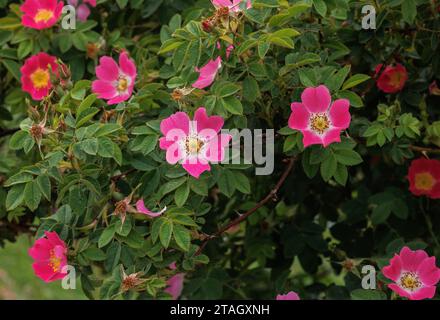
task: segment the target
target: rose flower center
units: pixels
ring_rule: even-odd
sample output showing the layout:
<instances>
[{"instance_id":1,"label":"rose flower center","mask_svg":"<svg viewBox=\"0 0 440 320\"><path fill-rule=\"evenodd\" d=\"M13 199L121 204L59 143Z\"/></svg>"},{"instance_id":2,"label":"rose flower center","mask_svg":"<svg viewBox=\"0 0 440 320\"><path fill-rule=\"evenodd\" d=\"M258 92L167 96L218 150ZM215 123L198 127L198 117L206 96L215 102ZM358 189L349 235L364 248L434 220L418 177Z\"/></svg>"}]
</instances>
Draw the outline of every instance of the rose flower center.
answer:
<instances>
[{"instance_id":1,"label":"rose flower center","mask_svg":"<svg viewBox=\"0 0 440 320\"><path fill-rule=\"evenodd\" d=\"M414 291L421 287L421 283L418 277L415 273L411 272L404 272L400 279L400 283L401 287L407 290Z\"/></svg>"},{"instance_id":2,"label":"rose flower center","mask_svg":"<svg viewBox=\"0 0 440 320\"><path fill-rule=\"evenodd\" d=\"M434 178L430 173L426 172L422 173L416 174L415 179L415 185L417 189L427 191L433 190L432 189L435 183L436 182Z\"/></svg>"},{"instance_id":3,"label":"rose flower center","mask_svg":"<svg viewBox=\"0 0 440 320\"><path fill-rule=\"evenodd\" d=\"M128 87L128 81L126 77L122 76L118 79L117 90L121 93L126 91Z\"/></svg>"},{"instance_id":4,"label":"rose flower center","mask_svg":"<svg viewBox=\"0 0 440 320\"><path fill-rule=\"evenodd\" d=\"M40 9L37 14L36 14L34 19L37 23L42 21L45 22L46 22L51 19L54 15L52 11L45 9Z\"/></svg>"},{"instance_id":5,"label":"rose flower center","mask_svg":"<svg viewBox=\"0 0 440 320\"><path fill-rule=\"evenodd\" d=\"M204 144L204 142L198 138L196 137L187 137L185 143L185 148L187 152L187 154L198 154L202 148Z\"/></svg>"},{"instance_id":6,"label":"rose flower center","mask_svg":"<svg viewBox=\"0 0 440 320\"><path fill-rule=\"evenodd\" d=\"M50 76L48 70L44 70L40 68L39 68L34 72L32 73L30 77L33 84L36 89L40 89L48 86L48 83L50 79Z\"/></svg>"},{"instance_id":7,"label":"rose flower center","mask_svg":"<svg viewBox=\"0 0 440 320\"><path fill-rule=\"evenodd\" d=\"M390 75L390 79L389 81L390 85L397 88L400 87L401 83L402 74L399 72L395 72Z\"/></svg>"},{"instance_id":8,"label":"rose flower center","mask_svg":"<svg viewBox=\"0 0 440 320\"><path fill-rule=\"evenodd\" d=\"M49 266L51 267L54 272L59 272L61 269L61 257L59 257L56 255L54 250L52 249L50 252L49 262Z\"/></svg>"},{"instance_id":9,"label":"rose flower center","mask_svg":"<svg viewBox=\"0 0 440 320\"><path fill-rule=\"evenodd\" d=\"M316 113L318 114L313 114L310 119L310 125L312 130L319 134L323 134L330 126L330 122L328 117L326 114L320 113Z\"/></svg>"}]
</instances>

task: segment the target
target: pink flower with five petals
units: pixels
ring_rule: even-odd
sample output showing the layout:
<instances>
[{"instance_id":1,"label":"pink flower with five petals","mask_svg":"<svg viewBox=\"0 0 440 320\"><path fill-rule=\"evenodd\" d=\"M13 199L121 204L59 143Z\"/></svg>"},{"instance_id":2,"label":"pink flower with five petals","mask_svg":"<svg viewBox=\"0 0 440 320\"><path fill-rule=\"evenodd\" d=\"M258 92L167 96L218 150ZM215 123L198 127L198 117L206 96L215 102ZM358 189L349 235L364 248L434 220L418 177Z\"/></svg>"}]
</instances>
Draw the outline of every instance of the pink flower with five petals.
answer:
<instances>
[{"instance_id":1,"label":"pink flower with five petals","mask_svg":"<svg viewBox=\"0 0 440 320\"><path fill-rule=\"evenodd\" d=\"M36 240L33 246L29 250L29 254L34 260L33 267L35 274L45 282L52 282L63 278L68 274L63 270L67 263L67 247L64 241L60 239L56 232L45 232L45 237Z\"/></svg>"},{"instance_id":2,"label":"pink flower with five petals","mask_svg":"<svg viewBox=\"0 0 440 320\"><path fill-rule=\"evenodd\" d=\"M194 121L191 121L187 114L183 112L178 112L167 118L162 121L160 127L164 136L160 140L160 148L166 151L166 159L169 164L175 164L180 162L185 170L195 178L199 178L202 173L211 170L210 163L217 163L224 160L225 154L224 149L228 146L231 136L227 134L219 134L224 124L223 118L219 116L212 116L208 117L205 108L201 107L195 111Z\"/></svg>"},{"instance_id":3,"label":"pink flower with five petals","mask_svg":"<svg viewBox=\"0 0 440 320\"><path fill-rule=\"evenodd\" d=\"M419 250L413 251L407 247L403 247L398 255L397 253L390 261L390 264L382 269L384 276L395 282L387 286L401 297L405 297L411 300L431 299L435 295L436 289L436 285L440 279L440 269L436 265L436 261L435 257L428 257L427 253L423 250Z\"/></svg>"},{"instance_id":4,"label":"pink flower with five petals","mask_svg":"<svg viewBox=\"0 0 440 320\"><path fill-rule=\"evenodd\" d=\"M132 59L129 58L128 54L124 50L119 57L119 66L114 59L108 56L101 57L99 65L96 68L96 75L98 79L92 82L92 91L98 95L98 98L108 100L108 105L117 104L127 100L131 97L137 75L137 72L135 64Z\"/></svg>"},{"instance_id":5,"label":"pink flower with five petals","mask_svg":"<svg viewBox=\"0 0 440 320\"><path fill-rule=\"evenodd\" d=\"M304 147L316 144L320 144L326 147L332 143L341 141L340 136L341 131L349 127L351 120L351 116L349 112L350 102L346 99L338 99L332 103L330 93L326 86L322 85L315 88L311 87L304 90L301 97L302 103L293 102L291 106L292 113L288 122L290 128L301 131L303 135L303 141Z\"/></svg>"},{"instance_id":6,"label":"pink flower with five petals","mask_svg":"<svg viewBox=\"0 0 440 320\"><path fill-rule=\"evenodd\" d=\"M40 30L52 27L58 21L62 14L63 1L57 2L57 0L26 0L23 5L20 6L20 10L23 12L22 21L23 26L35 29Z\"/></svg>"}]
</instances>

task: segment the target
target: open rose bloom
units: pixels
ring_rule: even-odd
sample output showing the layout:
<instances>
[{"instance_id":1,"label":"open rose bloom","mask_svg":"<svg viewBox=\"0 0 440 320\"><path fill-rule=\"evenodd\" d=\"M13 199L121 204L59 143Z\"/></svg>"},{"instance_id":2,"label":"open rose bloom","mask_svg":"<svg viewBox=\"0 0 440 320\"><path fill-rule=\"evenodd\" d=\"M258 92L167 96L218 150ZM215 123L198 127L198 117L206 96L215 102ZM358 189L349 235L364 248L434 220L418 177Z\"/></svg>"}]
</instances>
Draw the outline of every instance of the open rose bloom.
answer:
<instances>
[{"instance_id":1,"label":"open rose bloom","mask_svg":"<svg viewBox=\"0 0 440 320\"><path fill-rule=\"evenodd\" d=\"M378 88L382 91L386 93L395 93L400 91L404 88L405 84L408 79L408 74L406 69L403 65L399 64L395 66L386 66L384 69L382 64L379 64L376 68L375 73L376 71L377 84Z\"/></svg>"},{"instance_id":2,"label":"open rose bloom","mask_svg":"<svg viewBox=\"0 0 440 320\"><path fill-rule=\"evenodd\" d=\"M92 82L92 91L98 95L98 98L106 100L109 105L116 104L127 100L131 97L133 90L137 74L137 70L134 62L128 55L124 50L119 57L119 66L114 59L108 56L101 57L99 65L96 68L96 75L98 79Z\"/></svg>"},{"instance_id":3,"label":"open rose bloom","mask_svg":"<svg viewBox=\"0 0 440 320\"><path fill-rule=\"evenodd\" d=\"M321 86L314 88L313 87L305 89L301 97L302 103L293 102L291 106L292 113L288 122L290 128L301 131L303 135L304 148L314 144L320 144L326 147L332 143L341 141L340 138L341 131L349 127L351 120L351 116L349 110L350 104L348 99L338 99L332 103L330 93L326 86Z\"/></svg>"},{"instance_id":4,"label":"open rose bloom","mask_svg":"<svg viewBox=\"0 0 440 320\"><path fill-rule=\"evenodd\" d=\"M195 68L196 72L199 72L199 77L196 82L191 86L199 89L203 89L211 85L214 81L216 76L222 65L222 61L221 57L219 57L215 60L210 60L206 65L201 68Z\"/></svg>"},{"instance_id":5,"label":"open rose bloom","mask_svg":"<svg viewBox=\"0 0 440 320\"><path fill-rule=\"evenodd\" d=\"M56 232L45 232L45 237L36 240L33 246L29 250L29 255L34 259L33 268L36 275L46 282L50 282L64 278L68 274L62 271L67 264L67 247L64 241L60 239Z\"/></svg>"},{"instance_id":6,"label":"open rose bloom","mask_svg":"<svg viewBox=\"0 0 440 320\"><path fill-rule=\"evenodd\" d=\"M23 5L20 6L20 10L23 12L22 21L23 26L39 30L51 27L58 21L62 14L62 9L64 5L63 1L57 2L57 0L26 0Z\"/></svg>"},{"instance_id":7,"label":"open rose bloom","mask_svg":"<svg viewBox=\"0 0 440 320\"><path fill-rule=\"evenodd\" d=\"M382 269L382 273L389 279L395 282L387 286L401 297L405 297L411 300L431 299L435 295L437 282L440 280L440 270L436 265L436 261L435 257L428 257L427 253L423 250L419 250L413 251L407 247L405 247L390 260L390 264Z\"/></svg>"},{"instance_id":8,"label":"open rose bloom","mask_svg":"<svg viewBox=\"0 0 440 320\"><path fill-rule=\"evenodd\" d=\"M51 74L57 76L58 76L59 72L57 61L55 57L42 52L36 55L29 57L21 68L21 76L22 90L29 93L34 100L41 100L49 95L50 90L52 87L51 78Z\"/></svg>"},{"instance_id":9,"label":"open rose bloom","mask_svg":"<svg viewBox=\"0 0 440 320\"><path fill-rule=\"evenodd\" d=\"M440 161L432 159L419 158L419 159L413 160L410 166L408 174L408 179L410 183L409 189L414 195L419 196L425 195L426 196L433 199L440 199Z\"/></svg>"},{"instance_id":10,"label":"open rose bloom","mask_svg":"<svg viewBox=\"0 0 440 320\"><path fill-rule=\"evenodd\" d=\"M211 0L212 4L218 9L219 8L227 8L232 12L240 12L241 10L240 4L246 0ZM246 9L250 9L252 7L252 3L251 0L247 0L246 3Z\"/></svg>"},{"instance_id":11,"label":"open rose bloom","mask_svg":"<svg viewBox=\"0 0 440 320\"><path fill-rule=\"evenodd\" d=\"M185 112L178 112L161 122L161 131L164 136L160 140L160 148L166 151L166 159L169 164L175 164L180 162L185 170L195 178L199 178L202 173L211 169L209 162L216 163L224 160L225 154L224 150L229 144L232 136L225 134L219 134L224 124L223 118L219 116L214 116L208 117L205 108L201 107L195 113L194 119L192 122Z\"/></svg>"},{"instance_id":12,"label":"open rose bloom","mask_svg":"<svg viewBox=\"0 0 440 320\"><path fill-rule=\"evenodd\" d=\"M300 299L299 295L295 292L292 291L288 293L283 295L284 294L281 294L277 295L276 300L300 300Z\"/></svg>"}]
</instances>

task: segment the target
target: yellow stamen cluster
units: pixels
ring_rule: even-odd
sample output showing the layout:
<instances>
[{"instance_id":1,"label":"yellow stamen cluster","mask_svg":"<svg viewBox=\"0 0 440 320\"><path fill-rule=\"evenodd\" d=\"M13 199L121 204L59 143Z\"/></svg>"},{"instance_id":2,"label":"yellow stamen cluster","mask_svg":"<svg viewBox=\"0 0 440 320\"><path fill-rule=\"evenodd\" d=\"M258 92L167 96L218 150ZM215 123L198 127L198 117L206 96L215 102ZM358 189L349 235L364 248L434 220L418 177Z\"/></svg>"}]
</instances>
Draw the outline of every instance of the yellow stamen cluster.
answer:
<instances>
[{"instance_id":1,"label":"yellow stamen cluster","mask_svg":"<svg viewBox=\"0 0 440 320\"><path fill-rule=\"evenodd\" d=\"M51 19L54 15L55 14L51 11L46 9L39 9L37 13L34 18L34 21L38 23L38 22L42 22L40 21L46 22Z\"/></svg>"},{"instance_id":2,"label":"yellow stamen cluster","mask_svg":"<svg viewBox=\"0 0 440 320\"><path fill-rule=\"evenodd\" d=\"M47 87L49 83L50 79L50 75L48 69L44 70L44 69L39 68L31 74L30 78L32 82L34 87L37 89L41 89Z\"/></svg>"},{"instance_id":3,"label":"yellow stamen cluster","mask_svg":"<svg viewBox=\"0 0 440 320\"><path fill-rule=\"evenodd\" d=\"M50 252L49 262L49 266L51 267L54 272L60 272L61 270L61 257L56 256L55 251L52 249Z\"/></svg>"},{"instance_id":4,"label":"yellow stamen cluster","mask_svg":"<svg viewBox=\"0 0 440 320\"><path fill-rule=\"evenodd\" d=\"M429 191L433 188L436 182L434 177L428 172L422 172L424 173L419 173L415 175L415 185L418 190Z\"/></svg>"},{"instance_id":5,"label":"yellow stamen cluster","mask_svg":"<svg viewBox=\"0 0 440 320\"><path fill-rule=\"evenodd\" d=\"M126 77L122 76L118 79L117 91L121 93L126 91L128 87L128 81Z\"/></svg>"},{"instance_id":6,"label":"yellow stamen cluster","mask_svg":"<svg viewBox=\"0 0 440 320\"><path fill-rule=\"evenodd\" d=\"M196 137L187 137L185 141L185 148L188 154L198 154L202 148L204 144L205 143L198 138Z\"/></svg>"},{"instance_id":7,"label":"yellow stamen cluster","mask_svg":"<svg viewBox=\"0 0 440 320\"><path fill-rule=\"evenodd\" d=\"M400 283L401 287L407 290L414 291L420 288L421 284L418 277L415 273L411 272L404 272L400 279Z\"/></svg>"},{"instance_id":8,"label":"yellow stamen cluster","mask_svg":"<svg viewBox=\"0 0 440 320\"><path fill-rule=\"evenodd\" d=\"M310 121L310 126L312 130L319 134L323 134L330 126L330 122L328 117L326 114L322 113L316 113L311 116Z\"/></svg>"}]
</instances>

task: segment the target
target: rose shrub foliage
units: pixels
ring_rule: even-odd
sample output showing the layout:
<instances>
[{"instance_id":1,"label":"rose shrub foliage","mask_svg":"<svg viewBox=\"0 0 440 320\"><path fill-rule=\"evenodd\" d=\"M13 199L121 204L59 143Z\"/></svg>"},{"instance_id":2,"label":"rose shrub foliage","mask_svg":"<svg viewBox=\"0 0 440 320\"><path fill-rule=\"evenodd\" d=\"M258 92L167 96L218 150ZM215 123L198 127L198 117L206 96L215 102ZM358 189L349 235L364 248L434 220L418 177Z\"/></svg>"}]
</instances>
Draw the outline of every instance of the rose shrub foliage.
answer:
<instances>
[{"instance_id":1,"label":"rose shrub foliage","mask_svg":"<svg viewBox=\"0 0 440 320\"><path fill-rule=\"evenodd\" d=\"M440 273L432 256L440 256L440 162L439 80L440 68L440 2L433 0L352 1L348 0L261 0L241 1L219 0L164 0L68 1L78 9L76 30L61 29L60 1L20 1L0 0L0 116L1 130L0 245L24 232L38 239L30 250L36 275L48 282L64 277L63 265L72 265L84 291L90 299L245 298L258 299L358 299L433 298ZM255 176L255 164L219 164L231 136L221 141L217 157L200 152L209 142L198 127L194 132L187 128L189 119L195 118L217 133L222 129L275 129L275 170L271 175ZM361 289L362 266L371 265L377 269L377 289ZM362 29L362 6L376 4L376 30ZM170 161L172 144L183 145L189 157L196 156L197 165L187 163L188 157ZM184 129L183 143L166 141L165 134L174 127Z\"/></svg>"}]
</instances>

